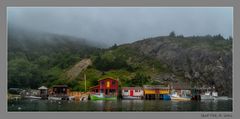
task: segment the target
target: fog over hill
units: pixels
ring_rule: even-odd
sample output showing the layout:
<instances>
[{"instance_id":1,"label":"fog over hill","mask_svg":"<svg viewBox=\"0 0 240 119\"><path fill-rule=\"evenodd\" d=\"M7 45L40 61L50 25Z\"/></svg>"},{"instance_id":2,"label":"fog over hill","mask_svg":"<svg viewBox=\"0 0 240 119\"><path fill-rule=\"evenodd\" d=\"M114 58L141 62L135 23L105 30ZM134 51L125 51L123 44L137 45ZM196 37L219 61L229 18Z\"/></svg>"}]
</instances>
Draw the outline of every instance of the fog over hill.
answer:
<instances>
[{"instance_id":1,"label":"fog over hill","mask_svg":"<svg viewBox=\"0 0 240 119\"><path fill-rule=\"evenodd\" d=\"M161 36L165 36L174 30L178 34L182 34L185 36L191 36L196 35L203 36L208 34L212 35L221 34L225 38L232 36L233 14L233 9L230 7L7 7L8 19L8 23L32 30L35 30L65 35L83 38L105 44L111 47L114 43L119 44L130 43L145 38Z\"/></svg>"}]
</instances>

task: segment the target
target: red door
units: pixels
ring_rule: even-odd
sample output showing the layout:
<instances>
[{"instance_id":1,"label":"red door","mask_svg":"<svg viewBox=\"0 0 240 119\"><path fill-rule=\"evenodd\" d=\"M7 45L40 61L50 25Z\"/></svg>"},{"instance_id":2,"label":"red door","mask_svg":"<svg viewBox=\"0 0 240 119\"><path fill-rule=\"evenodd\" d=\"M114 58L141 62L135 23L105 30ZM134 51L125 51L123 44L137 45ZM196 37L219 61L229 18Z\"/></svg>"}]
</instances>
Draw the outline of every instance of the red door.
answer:
<instances>
[{"instance_id":1,"label":"red door","mask_svg":"<svg viewBox=\"0 0 240 119\"><path fill-rule=\"evenodd\" d=\"M130 96L133 96L133 90L130 90Z\"/></svg>"}]
</instances>

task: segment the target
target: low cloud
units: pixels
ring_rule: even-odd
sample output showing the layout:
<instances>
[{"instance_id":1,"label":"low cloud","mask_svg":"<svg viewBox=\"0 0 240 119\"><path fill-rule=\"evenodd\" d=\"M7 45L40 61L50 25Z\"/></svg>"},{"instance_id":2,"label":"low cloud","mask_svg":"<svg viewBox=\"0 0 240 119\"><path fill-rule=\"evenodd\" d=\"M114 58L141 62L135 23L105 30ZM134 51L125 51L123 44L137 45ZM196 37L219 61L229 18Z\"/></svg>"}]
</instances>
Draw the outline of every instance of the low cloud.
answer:
<instances>
[{"instance_id":1,"label":"low cloud","mask_svg":"<svg viewBox=\"0 0 240 119\"><path fill-rule=\"evenodd\" d=\"M29 29L38 30L46 32L62 34L84 38L95 41L101 42L105 44L112 45L115 43L120 44L132 42L143 39L144 38L157 36L168 35L173 29L178 34L182 34L186 36L197 35L205 35L209 34L212 35L221 34L225 37L232 36L233 12L231 7L195 7L184 8L176 7L177 8L171 7L134 7L132 8L126 7L55 7L8 7L8 22L21 27Z\"/></svg>"}]
</instances>

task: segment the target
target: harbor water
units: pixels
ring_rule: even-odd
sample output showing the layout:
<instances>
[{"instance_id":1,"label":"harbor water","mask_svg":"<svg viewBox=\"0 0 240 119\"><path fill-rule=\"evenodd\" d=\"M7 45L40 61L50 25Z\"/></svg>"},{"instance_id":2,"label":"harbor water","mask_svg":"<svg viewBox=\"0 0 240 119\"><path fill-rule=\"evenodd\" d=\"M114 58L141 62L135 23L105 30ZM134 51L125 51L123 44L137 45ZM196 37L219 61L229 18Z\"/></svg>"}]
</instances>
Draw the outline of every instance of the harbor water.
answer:
<instances>
[{"instance_id":1,"label":"harbor water","mask_svg":"<svg viewBox=\"0 0 240 119\"><path fill-rule=\"evenodd\" d=\"M22 99L18 100L8 100L8 112L23 111L29 112L34 111L42 111L40 112L49 111L51 112L62 111L78 112L85 111L91 111L89 112L96 111L112 111L121 112L138 111L159 112L170 111L174 112L193 111L222 111L231 112L232 110L232 100L212 100L190 101L179 101L167 100L169 101L161 100L126 100L104 101L100 100L96 101L90 101L92 100L84 101L68 101L64 100L60 101L47 100L25 99Z\"/></svg>"}]
</instances>

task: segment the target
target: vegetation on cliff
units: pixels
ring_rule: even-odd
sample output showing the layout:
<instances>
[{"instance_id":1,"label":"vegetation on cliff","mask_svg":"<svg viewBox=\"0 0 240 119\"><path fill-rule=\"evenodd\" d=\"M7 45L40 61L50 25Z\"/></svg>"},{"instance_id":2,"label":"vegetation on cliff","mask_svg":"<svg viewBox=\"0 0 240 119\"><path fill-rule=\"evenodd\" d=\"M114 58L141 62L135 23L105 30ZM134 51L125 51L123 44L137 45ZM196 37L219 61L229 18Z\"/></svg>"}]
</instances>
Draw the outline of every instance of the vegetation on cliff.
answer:
<instances>
[{"instance_id":1,"label":"vegetation on cliff","mask_svg":"<svg viewBox=\"0 0 240 119\"><path fill-rule=\"evenodd\" d=\"M141 86L145 84L156 84L176 82L187 82L193 87L210 86L214 86L221 95L227 95L231 96L232 92L232 37L226 39L219 35L213 36L209 35L205 36L199 36L185 37L182 35L177 36L173 31L169 36L164 36L144 39L130 44L125 44L117 46L116 44L109 48L98 48L96 47L98 43L89 42L85 39L55 34L41 33L32 32L12 29L10 28L8 33L8 87L29 88L36 88L42 85L45 85L49 87L56 84L67 84L73 90L84 91L84 75L86 75L87 81L87 88L96 85L98 79L106 77L111 77L119 79L121 86ZM76 64L84 59L88 59L91 60L92 64L78 74L75 78L70 80L68 76L69 71Z\"/></svg>"}]
</instances>

